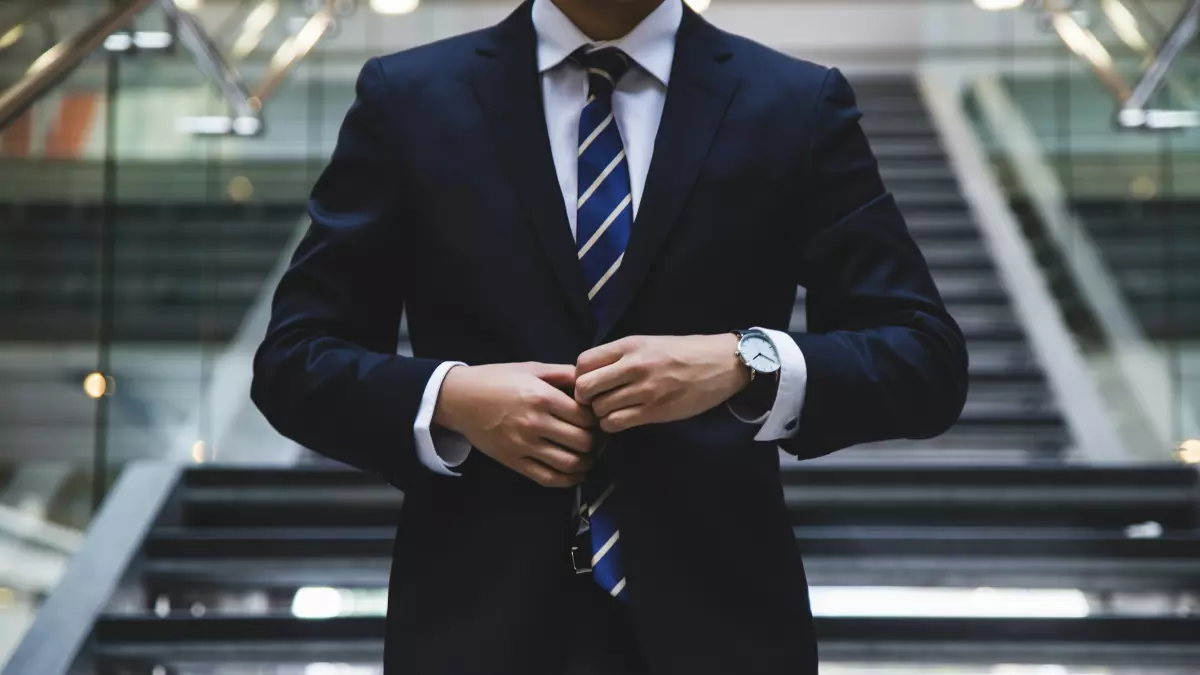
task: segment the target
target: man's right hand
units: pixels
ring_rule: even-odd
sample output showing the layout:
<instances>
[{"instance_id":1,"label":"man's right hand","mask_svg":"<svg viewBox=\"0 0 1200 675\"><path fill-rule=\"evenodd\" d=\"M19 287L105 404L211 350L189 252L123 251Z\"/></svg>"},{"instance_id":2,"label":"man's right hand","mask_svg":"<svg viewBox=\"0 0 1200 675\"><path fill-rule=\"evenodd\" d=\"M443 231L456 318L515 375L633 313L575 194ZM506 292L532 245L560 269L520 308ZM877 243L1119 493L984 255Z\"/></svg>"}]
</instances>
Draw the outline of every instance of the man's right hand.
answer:
<instances>
[{"instance_id":1,"label":"man's right hand","mask_svg":"<svg viewBox=\"0 0 1200 675\"><path fill-rule=\"evenodd\" d=\"M473 446L509 468L547 487L568 488L582 483L594 462L593 448L595 419L589 408L573 400L576 366L533 363L452 367L443 382L433 417L434 423L464 436Z\"/></svg>"}]
</instances>

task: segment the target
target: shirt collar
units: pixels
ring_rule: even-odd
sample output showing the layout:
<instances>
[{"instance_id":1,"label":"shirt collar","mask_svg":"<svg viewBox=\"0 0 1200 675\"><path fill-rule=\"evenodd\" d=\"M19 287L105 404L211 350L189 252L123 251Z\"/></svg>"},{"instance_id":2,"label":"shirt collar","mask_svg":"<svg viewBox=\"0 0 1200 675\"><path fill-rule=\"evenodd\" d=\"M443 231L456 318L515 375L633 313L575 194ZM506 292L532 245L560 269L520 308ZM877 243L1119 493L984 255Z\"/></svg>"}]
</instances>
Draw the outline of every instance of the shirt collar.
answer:
<instances>
[{"instance_id":1,"label":"shirt collar","mask_svg":"<svg viewBox=\"0 0 1200 675\"><path fill-rule=\"evenodd\" d=\"M674 56L676 36L683 17L682 0L665 0L630 33L614 41L599 43L590 39L550 0L533 0L532 19L538 42L538 69L543 73L558 66L579 48L591 44L602 44L618 47L641 67L665 86L668 84Z\"/></svg>"}]
</instances>

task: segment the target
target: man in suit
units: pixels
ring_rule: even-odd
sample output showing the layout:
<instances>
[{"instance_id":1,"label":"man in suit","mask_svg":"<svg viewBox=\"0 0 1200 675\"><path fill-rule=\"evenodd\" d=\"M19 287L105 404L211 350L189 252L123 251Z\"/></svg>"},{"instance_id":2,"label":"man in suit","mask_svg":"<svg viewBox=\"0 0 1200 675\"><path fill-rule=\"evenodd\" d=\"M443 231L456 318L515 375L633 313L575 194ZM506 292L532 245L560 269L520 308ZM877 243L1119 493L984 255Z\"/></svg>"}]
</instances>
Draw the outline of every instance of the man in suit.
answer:
<instances>
[{"instance_id":1,"label":"man in suit","mask_svg":"<svg viewBox=\"0 0 1200 675\"><path fill-rule=\"evenodd\" d=\"M498 26L368 62L330 164L312 192L312 226L278 288L272 321L255 363L254 399L277 429L311 449L382 477L406 492L395 544L386 643L387 674L659 675L816 673L817 654L805 578L780 484L778 448L807 459L870 440L934 437L955 422L965 401L965 343L875 166L850 86L838 71L795 60L712 27L678 0L530 0ZM807 288L807 332L788 335L797 285ZM406 310L414 357L397 355L398 330Z\"/></svg>"}]
</instances>

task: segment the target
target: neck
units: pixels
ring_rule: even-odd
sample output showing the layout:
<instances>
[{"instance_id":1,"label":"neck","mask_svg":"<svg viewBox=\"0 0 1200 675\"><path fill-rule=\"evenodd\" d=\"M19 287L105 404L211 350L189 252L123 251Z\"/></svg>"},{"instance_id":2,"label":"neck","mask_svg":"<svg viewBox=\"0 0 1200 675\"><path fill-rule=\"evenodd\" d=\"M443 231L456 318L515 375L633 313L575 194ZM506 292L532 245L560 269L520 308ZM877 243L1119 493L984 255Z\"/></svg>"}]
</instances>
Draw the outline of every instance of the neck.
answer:
<instances>
[{"instance_id":1,"label":"neck","mask_svg":"<svg viewBox=\"0 0 1200 675\"><path fill-rule=\"evenodd\" d=\"M608 41L620 38L628 34L650 14L661 5L664 0L552 0L557 7L590 39L598 41Z\"/></svg>"}]
</instances>

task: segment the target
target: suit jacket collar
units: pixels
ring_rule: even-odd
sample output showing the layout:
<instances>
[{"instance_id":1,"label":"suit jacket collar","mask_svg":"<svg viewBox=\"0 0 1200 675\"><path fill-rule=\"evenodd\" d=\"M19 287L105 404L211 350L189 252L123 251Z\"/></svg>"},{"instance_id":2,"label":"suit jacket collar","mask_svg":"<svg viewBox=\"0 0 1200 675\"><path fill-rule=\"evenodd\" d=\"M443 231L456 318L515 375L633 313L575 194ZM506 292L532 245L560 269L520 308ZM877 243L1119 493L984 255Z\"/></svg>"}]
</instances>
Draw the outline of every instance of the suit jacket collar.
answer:
<instances>
[{"instance_id":1,"label":"suit jacket collar","mask_svg":"<svg viewBox=\"0 0 1200 675\"><path fill-rule=\"evenodd\" d=\"M478 100L491 125L491 131L541 249L561 287L566 305L593 345L605 341L628 308L681 213L740 81L729 62L733 56L732 40L685 6L678 33L667 98L643 197L621 268L609 283L615 284L612 311L604 325L597 325L591 315L586 288L558 183L546 127L537 54L537 38L531 18L532 0L527 0L501 24L483 33L476 49L483 63L475 72L474 84Z\"/></svg>"}]
</instances>

